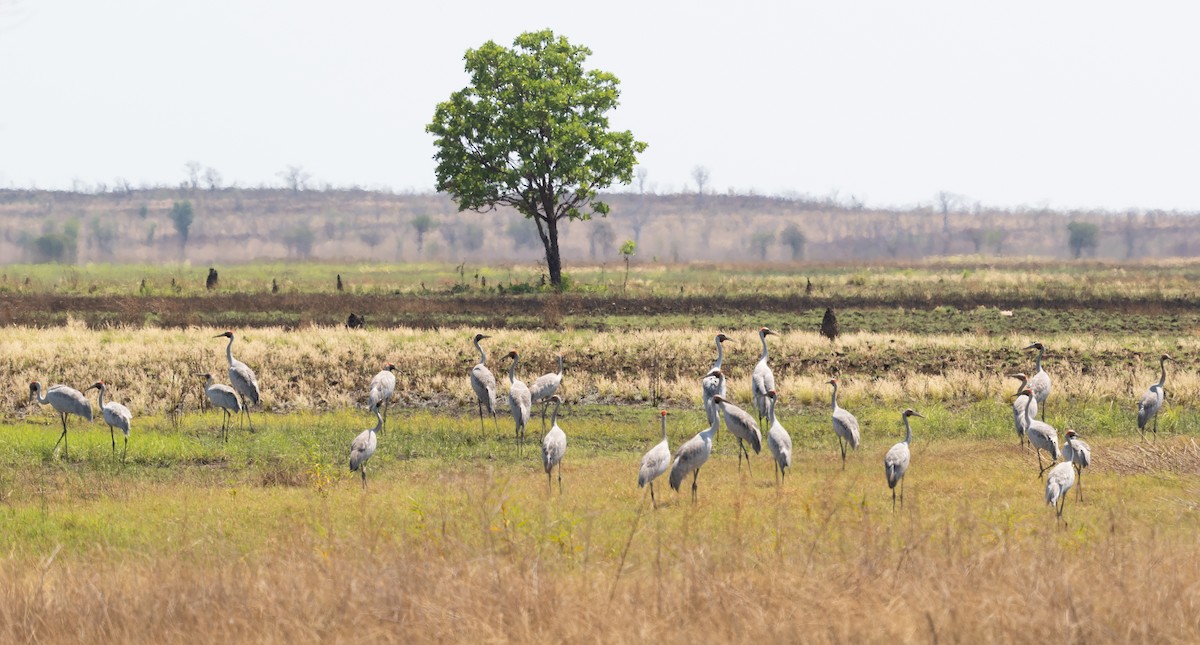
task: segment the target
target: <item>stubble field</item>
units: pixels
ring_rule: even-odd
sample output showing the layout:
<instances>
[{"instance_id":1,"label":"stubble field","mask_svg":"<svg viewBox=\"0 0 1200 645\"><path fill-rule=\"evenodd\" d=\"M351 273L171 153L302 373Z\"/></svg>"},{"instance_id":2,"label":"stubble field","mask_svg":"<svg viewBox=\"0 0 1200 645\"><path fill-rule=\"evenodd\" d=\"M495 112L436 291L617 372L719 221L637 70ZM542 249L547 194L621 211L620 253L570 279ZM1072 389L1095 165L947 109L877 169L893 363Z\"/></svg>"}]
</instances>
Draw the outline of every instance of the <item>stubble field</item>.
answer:
<instances>
[{"instance_id":1,"label":"stubble field","mask_svg":"<svg viewBox=\"0 0 1200 645\"><path fill-rule=\"evenodd\" d=\"M1146 335L1105 329L1030 335L1017 310L995 331L849 330L832 345L799 315L769 311L759 323L784 331L770 346L780 395L779 416L796 443L793 472L777 487L767 450L739 473L735 442L723 427L699 479L699 502L656 482L657 511L636 484L637 460L658 438L658 409L667 409L672 449L704 427L697 381L714 359L717 330L735 337L725 356L732 397L749 409L749 372L761 351L753 327L722 327L647 314L603 329L569 321L538 330L454 325L357 330L317 325L236 329L235 356L256 368L264 390L253 433L235 427L227 444L218 439L219 413L203 410L197 370L225 379L224 342L216 327L90 326L82 313L62 327L6 326L0 348L9 387L0 394L0 549L0 639L27 641L121 640L400 641L468 640L717 641L757 638L790 641L1195 641L1200 635L1200 448L1195 440L1200 383L1193 368L1200 345L1193 326ZM465 374L477 358L468 342L475 331L488 332L489 364L507 392L504 352L521 351L517 375L528 383L566 355L562 425L568 437L563 493L549 489L538 459L539 418L530 423L530 445L518 450L502 395L498 425L480 427ZM1019 447L1012 427L1010 370L1032 370L1031 341L1047 343L1045 365L1056 381L1045 419L1060 430L1075 428L1092 445L1094 464L1082 474L1083 501L1071 490L1062 523L1046 505L1033 451ZM29 381L63 382L80 389L101 378L136 414L128 457L113 456L103 423L70 422L70 457L51 450L62 428L54 412L27 402ZM386 360L398 364L398 393L363 488L345 466L350 439L375 422L364 411L366 383ZM893 513L881 455L904 436L900 410L918 409L904 505ZM1136 398L1157 378L1157 355L1175 355L1157 438L1141 439L1133 422ZM842 468L829 420L829 375L843 379L839 402L862 421L863 443ZM841 319L903 320L904 310L840 310ZM1146 295L1148 317L1165 302Z\"/></svg>"}]
</instances>

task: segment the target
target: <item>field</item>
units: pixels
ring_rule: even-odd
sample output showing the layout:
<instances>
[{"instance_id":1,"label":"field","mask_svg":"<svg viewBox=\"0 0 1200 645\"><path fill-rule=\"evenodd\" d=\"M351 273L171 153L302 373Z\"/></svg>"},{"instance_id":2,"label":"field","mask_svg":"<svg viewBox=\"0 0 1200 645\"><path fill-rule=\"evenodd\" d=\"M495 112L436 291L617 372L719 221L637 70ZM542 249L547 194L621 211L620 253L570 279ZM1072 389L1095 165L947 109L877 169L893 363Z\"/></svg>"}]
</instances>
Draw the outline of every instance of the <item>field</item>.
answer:
<instances>
[{"instance_id":1,"label":"field","mask_svg":"<svg viewBox=\"0 0 1200 645\"><path fill-rule=\"evenodd\" d=\"M426 292L395 272L368 281L366 268L289 265L222 269L222 290L206 294L196 269L129 267L6 267L0 309L13 317L0 338L0 357L10 386L0 393L0 550L0 640L11 641L349 641L723 641L754 639L819 642L1063 640L1193 642L1200 638L1200 447L1197 443L1200 341L1191 265L981 266L947 263L866 268L634 267L626 294L612 269L578 269L568 294L502 294L442 265L410 268ZM732 335L725 362L732 397L749 409L749 373L761 351L754 330L762 323L779 330L770 353L780 392L779 416L796 444L793 470L779 487L766 449L739 473L735 442L723 427L699 479L699 502L657 481L657 510L636 483L638 459L658 438L658 409L666 409L672 448L705 427L697 380L712 363L717 330ZM477 358L468 342L477 329L488 332L489 366L506 383L507 350L522 352L517 374L527 382L567 357L561 425L569 436L562 491L548 487L536 450L542 422L534 417L525 449L515 446L506 401L481 430L465 374ZM1048 345L1045 367L1056 379L1045 420L1084 435L1095 453L1060 522L1045 504L1035 456L1013 434L1008 371L1032 370L1031 341ZM27 401L32 380L83 387L99 378L136 414L126 461L113 454L104 424L70 420L70 458L52 449L62 427L52 410ZM210 317L228 303L236 356L256 369L264 390L253 433L235 426L227 444L218 438L219 412L204 409L198 371L226 380L223 337ZM350 440L375 421L365 413L365 384L386 360L399 365L397 399L368 469L367 489L345 466ZM900 410L918 409L904 503L893 511L881 457L903 434ZM829 375L842 377L839 403L860 417L864 442L843 468L829 424ZM1135 400L1158 376L1158 355L1173 354L1157 436L1141 438L1134 423ZM106 301L159 299L198 320L127 320L99 315ZM319 312L383 299L365 329L348 329ZM293 322L271 322L234 307L284 297ZM825 306L836 306L843 334L833 344L816 333ZM22 318L42 298L73 304L41 324ZM484 269L511 284L536 285L536 268ZM432 323L391 325L379 318L420 308ZM156 291L175 277L180 293L134 294L143 276ZM258 289L289 269L287 294ZM350 287L339 295L321 276L339 273ZM765 304L758 311L720 312L736 302ZM516 317L514 300L536 311Z\"/></svg>"}]
</instances>

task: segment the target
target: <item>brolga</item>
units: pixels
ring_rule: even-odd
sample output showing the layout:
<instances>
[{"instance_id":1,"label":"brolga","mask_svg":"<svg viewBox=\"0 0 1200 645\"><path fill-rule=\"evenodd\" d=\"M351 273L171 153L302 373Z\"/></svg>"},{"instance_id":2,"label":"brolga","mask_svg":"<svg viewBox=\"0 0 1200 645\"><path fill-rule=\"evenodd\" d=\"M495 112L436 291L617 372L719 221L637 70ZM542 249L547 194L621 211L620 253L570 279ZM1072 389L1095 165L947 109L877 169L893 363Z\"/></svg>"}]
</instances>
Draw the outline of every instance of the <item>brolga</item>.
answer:
<instances>
[{"instance_id":1,"label":"brolga","mask_svg":"<svg viewBox=\"0 0 1200 645\"><path fill-rule=\"evenodd\" d=\"M1039 479L1043 476L1047 468L1054 465L1058 458L1058 439L1056 429L1045 422L1034 419L1032 415L1032 408L1027 408L1026 412L1027 426L1027 436L1037 455L1039 464ZM1050 465L1043 467L1040 454L1042 450L1049 452L1051 457ZM1022 393L1028 396L1035 396L1031 388L1026 388Z\"/></svg>"},{"instance_id":2,"label":"brolga","mask_svg":"<svg viewBox=\"0 0 1200 645\"><path fill-rule=\"evenodd\" d=\"M470 382L477 399L481 429L481 435L484 431L484 409L493 416L494 425L498 433L498 425L495 407L496 387L496 380L493 374L486 366L487 356L479 342L490 337L479 332L474 338L473 345L480 355L480 361L470 370Z\"/></svg>"},{"instance_id":3,"label":"brolga","mask_svg":"<svg viewBox=\"0 0 1200 645\"><path fill-rule=\"evenodd\" d=\"M227 331L214 337L215 338L226 337L229 341L227 347L227 358L230 366L228 371L232 387L241 398L241 409L245 412L251 433L254 432L249 406L260 402L260 392L256 376L253 370L245 364L235 359L232 355L232 345L234 341L234 335L232 331Z\"/></svg>"},{"instance_id":4,"label":"brolga","mask_svg":"<svg viewBox=\"0 0 1200 645\"><path fill-rule=\"evenodd\" d=\"M542 418L543 422L543 432L545 432L545 412L549 405L549 400L556 392L560 387L563 375L563 357L560 353L557 358L557 371L545 374L536 378L530 387L531 403L535 403L544 402Z\"/></svg>"},{"instance_id":5,"label":"brolga","mask_svg":"<svg viewBox=\"0 0 1200 645\"><path fill-rule=\"evenodd\" d=\"M1068 429L1065 432L1065 441L1062 447L1063 460L1073 464L1077 473L1078 479L1077 497L1082 502L1082 470L1090 465L1090 446L1079 437L1075 431Z\"/></svg>"},{"instance_id":6,"label":"brolga","mask_svg":"<svg viewBox=\"0 0 1200 645\"><path fill-rule=\"evenodd\" d=\"M227 442L228 438L227 430L231 413L236 414L240 413L241 408L237 394L230 386L216 383L211 373L199 373L195 375L205 378L205 394L214 406L221 409L223 413L221 432L222 440Z\"/></svg>"},{"instance_id":7,"label":"brolga","mask_svg":"<svg viewBox=\"0 0 1200 645\"><path fill-rule=\"evenodd\" d=\"M787 469L792 466L792 441L790 435L778 420L776 414L777 394L775 390L770 390L768 394L768 419L769 427L767 435L767 441L768 447L774 459L776 479L778 484L786 480Z\"/></svg>"},{"instance_id":8,"label":"brolga","mask_svg":"<svg viewBox=\"0 0 1200 645\"><path fill-rule=\"evenodd\" d=\"M1049 375L1042 367L1042 361L1045 351L1044 345L1040 342L1035 342L1022 349L1025 350L1035 349L1039 351L1036 361L1036 371L1028 380L1028 386L1033 392L1033 396L1036 400L1041 412L1041 418L1044 422L1045 414L1045 404L1051 392L1051 379Z\"/></svg>"},{"instance_id":9,"label":"brolga","mask_svg":"<svg viewBox=\"0 0 1200 645\"><path fill-rule=\"evenodd\" d=\"M1074 467L1070 462L1062 462L1052 468L1047 477L1045 498L1047 505L1055 505L1057 511L1056 516L1061 520L1062 513L1065 506L1066 493L1074 486L1076 478Z\"/></svg>"},{"instance_id":10,"label":"brolga","mask_svg":"<svg viewBox=\"0 0 1200 645\"><path fill-rule=\"evenodd\" d=\"M667 410L660 410L662 435L661 441L648 451L642 458L638 478L638 487L642 488L648 485L653 508L657 508L654 494L653 481L667 471L671 464L671 456L666 429Z\"/></svg>"},{"instance_id":11,"label":"brolga","mask_svg":"<svg viewBox=\"0 0 1200 645\"><path fill-rule=\"evenodd\" d=\"M377 446L377 434L382 429L384 421L378 405L373 405L372 409L377 417L377 423L375 427L361 432L352 442L350 447L349 468L351 472L359 471L361 475L362 487L366 490L366 461L375 453Z\"/></svg>"},{"instance_id":12,"label":"brolga","mask_svg":"<svg viewBox=\"0 0 1200 645\"><path fill-rule=\"evenodd\" d=\"M565 433L557 424L557 419L562 400L558 395L552 395L547 401L547 408L550 403L554 403L554 410L551 417L551 426L544 436L542 442L542 460L544 469L547 476L548 490L552 491L551 474L557 465L558 471L558 480L561 496L562 492L562 463L565 453L567 441ZM546 409L543 408L543 424Z\"/></svg>"},{"instance_id":13,"label":"brolga","mask_svg":"<svg viewBox=\"0 0 1200 645\"><path fill-rule=\"evenodd\" d=\"M98 402L102 412L102 417L110 429L110 438L112 442L112 453L115 458L115 436L114 427L122 430L124 437L124 443L122 457L122 461L125 460L129 435L131 430L130 426L132 417L130 410L125 406L116 402L105 403L106 385L103 381L98 381L86 389L97 389L99 393Z\"/></svg>"},{"instance_id":14,"label":"brolga","mask_svg":"<svg viewBox=\"0 0 1200 645\"><path fill-rule=\"evenodd\" d=\"M1022 446L1025 445L1027 424L1026 415L1026 406L1033 406L1032 416L1037 417L1037 402L1035 398L1022 394L1028 385L1028 376L1022 372L1008 375L1020 381L1020 385L1014 398L1012 405L1015 429Z\"/></svg>"},{"instance_id":15,"label":"brolga","mask_svg":"<svg viewBox=\"0 0 1200 645\"><path fill-rule=\"evenodd\" d=\"M758 332L762 345L762 354L752 373L752 390L753 402L757 411L760 426L767 414L767 392L775 389L775 381L772 370L768 364L768 349L766 336L777 334L764 326Z\"/></svg>"},{"instance_id":16,"label":"brolga","mask_svg":"<svg viewBox=\"0 0 1200 645\"><path fill-rule=\"evenodd\" d=\"M893 512L896 506L896 485L900 484L900 505L903 506L903 480L910 463L910 447L912 436L912 432L909 419L913 416L925 418L910 408L905 410L902 414L906 432L905 439L891 447L885 455L884 459L885 475L888 485L892 492Z\"/></svg>"},{"instance_id":17,"label":"brolga","mask_svg":"<svg viewBox=\"0 0 1200 645\"><path fill-rule=\"evenodd\" d=\"M1153 418L1153 431L1155 438L1157 431L1157 419L1165 398L1165 392L1164 388L1166 379L1165 362L1174 359L1166 353L1160 357L1160 378L1158 382L1150 386L1147 392L1139 398L1137 420L1138 428L1144 440L1144 427Z\"/></svg>"},{"instance_id":18,"label":"brolga","mask_svg":"<svg viewBox=\"0 0 1200 645\"><path fill-rule=\"evenodd\" d=\"M721 370L723 362L723 342L734 342L723 333L718 333L715 338L717 350L717 358L708 374L702 378L702 400L706 413L715 413L715 406L710 406L712 397L716 395L726 396L725 383L717 377L712 375L713 370Z\"/></svg>"},{"instance_id":19,"label":"brolga","mask_svg":"<svg viewBox=\"0 0 1200 645\"><path fill-rule=\"evenodd\" d=\"M855 416L838 405L837 399L839 384L839 379L835 377L826 382L833 386L832 397L832 422L833 430L838 438L844 470L846 462L846 445L855 450L859 446L860 440L859 424Z\"/></svg>"},{"instance_id":20,"label":"brolga","mask_svg":"<svg viewBox=\"0 0 1200 645\"><path fill-rule=\"evenodd\" d=\"M512 360L509 371L510 388L509 397L510 410L515 422L515 431L517 443L519 449L523 447L526 427L531 413L531 393L525 383L515 378L515 371L519 358L518 353L513 349L506 357Z\"/></svg>"},{"instance_id":21,"label":"brolga","mask_svg":"<svg viewBox=\"0 0 1200 645\"><path fill-rule=\"evenodd\" d=\"M669 477L669 483L672 489L678 491L682 482L688 474L693 474L692 493L693 504L697 499L697 483L699 470L704 465L711 454L713 438L718 430L720 416L715 413L710 414L711 424L709 428L698 433L682 445L676 453ZM717 394L713 399L713 405L717 405L725 400Z\"/></svg>"},{"instance_id":22,"label":"brolga","mask_svg":"<svg viewBox=\"0 0 1200 645\"><path fill-rule=\"evenodd\" d=\"M89 402L83 394L77 390L61 384L52 385L43 395L41 382L32 382L30 386L30 398L43 405L49 404L59 413L62 421L63 431L52 450L57 450L58 444L62 443L64 447L64 458L69 457L69 447L67 441L67 417L72 414L82 418L89 422L93 421L93 413Z\"/></svg>"},{"instance_id":23,"label":"brolga","mask_svg":"<svg viewBox=\"0 0 1200 645\"><path fill-rule=\"evenodd\" d=\"M396 369L395 364L387 363L381 371L372 378L369 388L368 401L368 408L373 410L382 405L382 420L386 426L387 411L396 387L396 379L394 373Z\"/></svg>"},{"instance_id":24,"label":"brolga","mask_svg":"<svg viewBox=\"0 0 1200 645\"><path fill-rule=\"evenodd\" d=\"M751 463L749 454L744 444L748 442L756 454L761 453L762 441L761 432L753 416L719 395L712 398L713 414L716 414L716 409L720 409L728 431L738 439L739 473L743 455L745 456L748 472L752 475ZM725 376L721 370L713 370L709 374L715 374L724 386Z\"/></svg>"}]
</instances>

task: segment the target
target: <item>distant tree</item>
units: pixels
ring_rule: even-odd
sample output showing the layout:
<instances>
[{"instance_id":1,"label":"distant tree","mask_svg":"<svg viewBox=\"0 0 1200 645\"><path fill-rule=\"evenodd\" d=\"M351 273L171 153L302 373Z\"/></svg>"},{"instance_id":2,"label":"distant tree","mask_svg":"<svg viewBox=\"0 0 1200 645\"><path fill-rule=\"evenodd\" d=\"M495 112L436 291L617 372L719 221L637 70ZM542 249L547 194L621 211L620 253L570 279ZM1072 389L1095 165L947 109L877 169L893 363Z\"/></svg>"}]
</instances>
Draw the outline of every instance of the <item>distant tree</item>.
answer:
<instances>
[{"instance_id":1,"label":"distant tree","mask_svg":"<svg viewBox=\"0 0 1200 645\"><path fill-rule=\"evenodd\" d=\"M1138 235L1140 229L1138 212L1134 210L1129 210L1126 215L1126 221L1122 231L1126 248L1124 256L1128 259L1133 258L1135 252Z\"/></svg>"},{"instance_id":2,"label":"distant tree","mask_svg":"<svg viewBox=\"0 0 1200 645\"><path fill-rule=\"evenodd\" d=\"M34 239L32 243L35 255L35 263L59 263L68 260L72 242L69 237L61 233L48 233Z\"/></svg>"},{"instance_id":3,"label":"distant tree","mask_svg":"<svg viewBox=\"0 0 1200 645\"><path fill-rule=\"evenodd\" d=\"M1008 232L1002 229L989 229L985 234L985 238L984 242L987 247L991 248L993 253L997 255L1002 254L1004 244L1008 236Z\"/></svg>"},{"instance_id":4,"label":"distant tree","mask_svg":"<svg viewBox=\"0 0 1200 645\"><path fill-rule=\"evenodd\" d=\"M697 195L704 195L704 189L708 182L710 177L709 169L701 165L697 165L692 170L692 177L697 186Z\"/></svg>"},{"instance_id":5,"label":"distant tree","mask_svg":"<svg viewBox=\"0 0 1200 645\"><path fill-rule=\"evenodd\" d=\"M644 195L646 192L646 187L648 175L648 169L643 166L638 166L635 171L635 176L638 189L638 193Z\"/></svg>"},{"instance_id":6,"label":"distant tree","mask_svg":"<svg viewBox=\"0 0 1200 645\"><path fill-rule=\"evenodd\" d=\"M423 252L425 236L437 226L436 223L430 215L426 214L421 214L413 217L409 222L416 234L418 255Z\"/></svg>"},{"instance_id":7,"label":"distant tree","mask_svg":"<svg viewBox=\"0 0 1200 645\"><path fill-rule=\"evenodd\" d=\"M636 243L632 240L627 240L620 248L620 252L624 259L625 265L625 274L622 291L623 296L626 290L631 258L636 254Z\"/></svg>"},{"instance_id":8,"label":"distant tree","mask_svg":"<svg viewBox=\"0 0 1200 645\"><path fill-rule=\"evenodd\" d=\"M1098 245L1099 228L1095 223L1073 221L1068 224L1069 238L1068 242L1072 255L1075 259L1079 259L1085 250L1093 255Z\"/></svg>"},{"instance_id":9,"label":"distant tree","mask_svg":"<svg viewBox=\"0 0 1200 645\"><path fill-rule=\"evenodd\" d=\"M611 131L606 113L618 106L618 79L610 73L583 68L591 51L545 30L518 35L510 50L491 41L465 53L465 66L472 83L438 105L427 131L435 135L436 189L452 193L460 210L489 211L500 205L510 206L535 223L537 233L544 247L551 284L558 289L563 285L558 231L563 221L584 220L610 212L607 204L596 199L598 190L631 181L637 154L647 147L628 131Z\"/></svg>"},{"instance_id":10,"label":"distant tree","mask_svg":"<svg viewBox=\"0 0 1200 645\"><path fill-rule=\"evenodd\" d=\"M175 228L181 239L181 247L186 245L189 237L190 227L194 218L193 208L189 200L185 200L181 202L174 202L173 206L169 214L169 216Z\"/></svg>"},{"instance_id":11,"label":"distant tree","mask_svg":"<svg viewBox=\"0 0 1200 645\"><path fill-rule=\"evenodd\" d=\"M482 247L484 239L484 231L481 226L472 222L440 227L442 235L451 248L469 251L476 251Z\"/></svg>"},{"instance_id":12,"label":"distant tree","mask_svg":"<svg viewBox=\"0 0 1200 645\"><path fill-rule=\"evenodd\" d=\"M974 253L979 254L981 251L986 239L986 235L987 231L978 227L973 227L965 231L965 235L971 242L974 248Z\"/></svg>"},{"instance_id":13,"label":"distant tree","mask_svg":"<svg viewBox=\"0 0 1200 645\"><path fill-rule=\"evenodd\" d=\"M185 163L185 168L187 173L186 188L193 191L199 187L201 174L203 167L200 162L192 160Z\"/></svg>"},{"instance_id":14,"label":"distant tree","mask_svg":"<svg viewBox=\"0 0 1200 645\"><path fill-rule=\"evenodd\" d=\"M288 249L289 254L294 254L300 258L310 258L315 241L315 234L307 223L300 223L284 233L280 238Z\"/></svg>"},{"instance_id":15,"label":"distant tree","mask_svg":"<svg viewBox=\"0 0 1200 645\"><path fill-rule=\"evenodd\" d=\"M102 221L98 218L94 217L90 221L89 226L91 237L99 251L104 255L109 257L113 256L118 235L117 231L117 227L112 221Z\"/></svg>"},{"instance_id":16,"label":"distant tree","mask_svg":"<svg viewBox=\"0 0 1200 645\"><path fill-rule=\"evenodd\" d=\"M283 170L276 174L283 179L285 186L294 192L298 192L306 189L308 182L311 178L311 174L304 170L302 166L295 166L289 165Z\"/></svg>"},{"instance_id":17,"label":"distant tree","mask_svg":"<svg viewBox=\"0 0 1200 645\"><path fill-rule=\"evenodd\" d=\"M602 257L610 255L612 245L615 241L615 234L612 225L606 221L601 221L594 224L588 234L590 258L595 259L597 256L597 249Z\"/></svg>"},{"instance_id":18,"label":"distant tree","mask_svg":"<svg viewBox=\"0 0 1200 645\"><path fill-rule=\"evenodd\" d=\"M767 252L769 247L775 240L775 232L762 230L754 232L751 236L749 243L751 249L757 253L762 260L766 260Z\"/></svg>"},{"instance_id":19,"label":"distant tree","mask_svg":"<svg viewBox=\"0 0 1200 645\"><path fill-rule=\"evenodd\" d=\"M204 179L209 191L216 191L221 188L222 180L221 174L214 167L206 167L204 174Z\"/></svg>"},{"instance_id":20,"label":"distant tree","mask_svg":"<svg viewBox=\"0 0 1200 645\"><path fill-rule=\"evenodd\" d=\"M791 256L793 260L797 260L803 257L805 245L807 240L805 235L796 223L791 223L781 232L781 242L791 250Z\"/></svg>"},{"instance_id":21,"label":"distant tree","mask_svg":"<svg viewBox=\"0 0 1200 645\"><path fill-rule=\"evenodd\" d=\"M526 221L518 219L510 222L506 229L506 233L513 242L514 249L519 250L527 247L531 248L535 248L539 245L538 233L536 229Z\"/></svg>"}]
</instances>

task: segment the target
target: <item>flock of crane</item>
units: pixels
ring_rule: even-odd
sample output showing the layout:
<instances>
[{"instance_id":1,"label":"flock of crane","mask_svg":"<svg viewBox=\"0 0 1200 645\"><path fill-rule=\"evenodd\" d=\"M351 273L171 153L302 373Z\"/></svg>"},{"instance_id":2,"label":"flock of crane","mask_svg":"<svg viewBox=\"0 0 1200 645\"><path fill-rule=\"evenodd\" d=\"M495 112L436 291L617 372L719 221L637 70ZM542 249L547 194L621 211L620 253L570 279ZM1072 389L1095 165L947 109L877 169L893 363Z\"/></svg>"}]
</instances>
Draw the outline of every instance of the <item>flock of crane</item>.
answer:
<instances>
[{"instance_id":1,"label":"flock of crane","mask_svg":"<svg viewBox=\"0 0 1200 645\"><path fill-rule=\"evenodd\" d=\"M668 482L676 492L690 474L693 501L697 499L698 474L711 455L713 440L723 419L728 432L738 440L739 473L743 455L750 470L749 446L757 455L762 449L761 425L766 421L768 448L772 456L777 482L784 482L792 461L792 438L774 413L778 395L769 360L767 336L777 334L764 326L757 331L763 350L751 376L753 415L727 399L723 344L732 340L722 332L715 337L717 356L712 368L701 378L702 403L710 425L671 453L666 430L667 411L661 411L662 439L642 457L638 477L638 488L649 486L651 502L655 507L654 480L670 471ZM1008 375L1020 381L1012 406L1014 427L1023 446L1027 439L1038 459L1040 478L1047 472L1045 502L1055 505L1057 516L1061 518L1067 492L1081 480L1082 472L1091 462L1091 448L1069 428L1061 445L1056 428L1044 422L1046 402L1051 392L1051 378L1041 365L1046 347L1037 341L1022 350L1038 350L1034 374L1016 373ZM505 356L510 360L508 402L514 420L517 446L522 448L534 403L543 403L543 427L548 406L554 404L550 427L542 437L541 458L549 487L557 466L560 494L562 490L561 466L568 438L557 422L562 399L556 393L563 380L563 356L558 356L557 371L540 376L529 387L515 376L520 354L513 350ZM228 338L226 350L231 385L216 383L211 373L196 374L205 379L205 393L213 405L223 411L221 435L227 442L230 416L245 413L252 431L249 407L261 401L255 371L232 356L234 333L227 331L213 338ZM366 487L366 463L377 449L377 436L385 426L388 406L396 388L395 365L389 363L369 382L368 407L376 415L376 426L360 433L351 443L349 467L361 473L362 485ZM63 430L53 450L61 443L67 456L67 416L73 414L90 422L93 418L91 404L82 392L64 385L53 385L44 391L40 382L30 383L30 399L50 405L60 414ZM470 383L476 396L482 432L485 414L490 414L498 431L496 378L486 365L487 356L479 342L490 337L479 333L472 340L480 361L469 370ZM911 417L925 418L910 408L902 412L906 438L889 449L882 459L894 509L897 501L896 486L900 485L899 502L903 506L903 480L910 464ZM859 424L855 416L837 404L839 380L831 377L832 428L838 440L844 470L847 447L857 449L860 442ZM1145 427L1153 420L1152 432L1157 433L1157 418L1164 401L1167 353L1160 357L1160 378L1138 400L1137 424L1144 437ZM106 384L100 380L84 390L98 389L98 400L105 423L109 426L115 457L115 428L124 434L123 460L127 451L132 415L127 407L116 402L105 403ZM1041 451L1048 452L1051 464L1043 466ZM1082 500L1081 482L1076 491Z\"/></svg>"}]
</instances>

